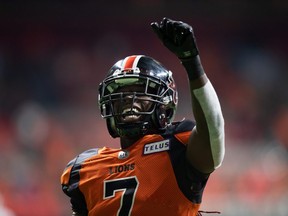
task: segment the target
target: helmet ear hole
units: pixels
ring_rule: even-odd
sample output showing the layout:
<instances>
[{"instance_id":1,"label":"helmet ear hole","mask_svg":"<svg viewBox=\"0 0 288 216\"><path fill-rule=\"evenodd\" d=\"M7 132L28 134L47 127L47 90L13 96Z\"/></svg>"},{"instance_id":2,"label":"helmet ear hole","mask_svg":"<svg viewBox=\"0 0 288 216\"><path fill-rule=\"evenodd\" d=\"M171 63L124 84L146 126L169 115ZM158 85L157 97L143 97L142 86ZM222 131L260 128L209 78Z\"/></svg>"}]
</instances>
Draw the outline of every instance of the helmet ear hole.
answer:
<instances>
[{"instance_id":1,"label":"helmet ear hole","mask_svg":"<svg viewBox=\"0 0 288 216\"><path fill-rule=\"evenodd\" d=\"M158 106L155 110L155 115L153 117L154 125L155 123L157 129L158 127L161 131L161 129L165 129L168 123L167 114L164 106L162 105Z\"/></svg>"},{"instance_id":2,"label":"helmet ear hole","mask_svg":"<svg viewBox=\"0 0 288 216\"><path fill-rule=\"evenodd\" d=\"M172 120L174 116L174 109L170 108L166 110L166 115L168 119ZM170 123L172 122L167 122Z\"/></svg>"},{"instance_id":3,"label":"helmet ear hole","mask_svg":"<svg viewBox=\"0 0 288 216\"><path fill-rule=\"evenodd\" d=\"M166 129L167 125L171 123L172 122L174 117L175 111L173 108L170 108L166 109L166 107L162 105L158 106L160 107L157 107L154 113L156 114L154 115L153 116L153 121L157 128L159 128L161 130Z\"/></svg>"}]
</instances>

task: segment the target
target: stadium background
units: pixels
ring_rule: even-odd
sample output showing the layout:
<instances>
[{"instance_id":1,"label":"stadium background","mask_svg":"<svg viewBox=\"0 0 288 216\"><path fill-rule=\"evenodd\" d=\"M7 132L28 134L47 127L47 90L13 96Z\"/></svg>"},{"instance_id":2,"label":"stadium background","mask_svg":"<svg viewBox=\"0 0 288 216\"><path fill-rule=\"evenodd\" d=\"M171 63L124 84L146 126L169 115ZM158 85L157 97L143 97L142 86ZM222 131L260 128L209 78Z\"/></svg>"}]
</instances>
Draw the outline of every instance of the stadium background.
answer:
<instances>
[{"instance_id":1,"label":"stadium background","mask_svg":"<svg viewBox=\"0 0 288 216\"><path fill-rule=\"evenodd\" d=\"M226 155L223 166L211 176L204 197L203 210L220 210L223 216L241 216L245 215L262 216L271 215L288 216L288 93L287 88L288 70L288 25L287 27L288 2L281 0L254 1L240 0L227 1L193 0L175 1L171 0L101 1L9 1L0 3L0 146L0 215L31 216L62 216L71 214L68 200L61 191L59 180L62 171L68 161L85 149L103 146L117 147L117 140L112 140L107 133L105 122L100 119L97 103L97 87L109 68L117 60L129 54L147 54L157 59L173 71L178 87L180 100L176 120L191 116L185 73L175 56L164 48L150 29L150 22L159 21L165 16L190 23L194 27L204 66L208 75L212 81L220 98L226 123Z\"/></svg>"}]
</instances>

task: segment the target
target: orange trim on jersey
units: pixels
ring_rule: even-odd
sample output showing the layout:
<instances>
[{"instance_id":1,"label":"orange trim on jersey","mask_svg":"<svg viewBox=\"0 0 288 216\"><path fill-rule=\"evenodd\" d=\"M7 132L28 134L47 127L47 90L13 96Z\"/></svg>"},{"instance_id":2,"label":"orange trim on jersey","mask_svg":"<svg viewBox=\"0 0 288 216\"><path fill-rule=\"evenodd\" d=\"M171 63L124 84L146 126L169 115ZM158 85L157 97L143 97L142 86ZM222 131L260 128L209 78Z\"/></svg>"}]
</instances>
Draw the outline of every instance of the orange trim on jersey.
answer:
<instances>
[{"instance_id":1,"label":"orange trim on jersey","mask_svg":"<svg viewBox=\"0 0 288 216\"><path fill-rule=\"evenodd\" d=\"M61 177L61 184L64 185L69 184L69 182L71 170L73 166L71 166L67 168L63 173Z\"/></svg>"},{"instance_id":2,"label":"orange trim on jersey","mask_svg":"<svg viewBox=\"0 0 288 216\"><path fill-rule=\"evenodd\" d=\"M129 56L131 57L127 57L125 64L123 67L123 70L129 69L133 68L133 64L137 56Z\"/></svg>"},{"instance_id":3,"label":"orange trim on jersey","mask_svg":"<svg viewBox=\"0 0 288 216\"><path fill-rule=\"evenodd\" d=\"M187 131L185 132L180 133L176 134L175 135L175 136L179 141L185 145L187 145L187 143L188 143L191 132L192 131Z\"/></svg>"}]
</instances>

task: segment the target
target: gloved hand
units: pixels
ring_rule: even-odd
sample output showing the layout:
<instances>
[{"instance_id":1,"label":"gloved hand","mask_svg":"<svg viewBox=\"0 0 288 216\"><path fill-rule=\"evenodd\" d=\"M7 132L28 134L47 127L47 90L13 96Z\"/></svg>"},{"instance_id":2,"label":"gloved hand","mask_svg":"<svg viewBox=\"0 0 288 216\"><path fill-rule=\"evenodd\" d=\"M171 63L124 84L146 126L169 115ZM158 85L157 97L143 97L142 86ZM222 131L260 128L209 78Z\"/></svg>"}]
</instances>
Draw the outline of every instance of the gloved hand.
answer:
<instances>
[{"instance_id":1,"label":"gloved hand","mask_svg":"<svg viewBox=\"0 0 288 216\"><path fill-rule=\"evenodd\" d=\"M150 23L153 30L158 36L165 46L179 58L182 64L185 68L188 75L189 80L195 80L202 76L205 73L200 60L199 53L196 43L196 39L195 39L192 27L189 25L180 21L175 21L168 18L163 18L160 24L156 22Z\"/></svg>"},{"instance_id":2,"label":"gloved hand","mask_svg":"<svg viewBox=\"0 0 288 216\"><path fill-rule=\"evenodd\" d=\"M172 52L182 61L193 58L199 54L194 35L192 27L189 25L180 21L175 21L168 18L163 18L163 20L159 23L155 22L151 23L151 26L153 30L158 36L159 38L168 49Z\"/></svg>"}]
</instances>

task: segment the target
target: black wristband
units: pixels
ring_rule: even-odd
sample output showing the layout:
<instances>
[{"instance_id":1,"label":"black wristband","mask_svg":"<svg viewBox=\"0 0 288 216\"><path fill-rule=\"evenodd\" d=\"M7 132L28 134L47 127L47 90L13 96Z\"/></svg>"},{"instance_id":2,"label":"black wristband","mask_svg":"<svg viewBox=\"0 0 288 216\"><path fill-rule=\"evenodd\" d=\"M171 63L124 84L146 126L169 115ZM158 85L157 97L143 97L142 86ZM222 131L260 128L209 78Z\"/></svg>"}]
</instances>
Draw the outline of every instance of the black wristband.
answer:
<instances>
[{"instance_id":1,"label":"black wristband","mask_svg":"<svg viewBox=\"0 0 288 216\"><path fill-rule=\"evenodd\" d=\"M193 57L189 59L180 59L182 64L185 68L188 75L189 80L191 81L197 79L205 73L201 63L199 55L195 56L197 57Z\"/></svg>"}]
</instances>

